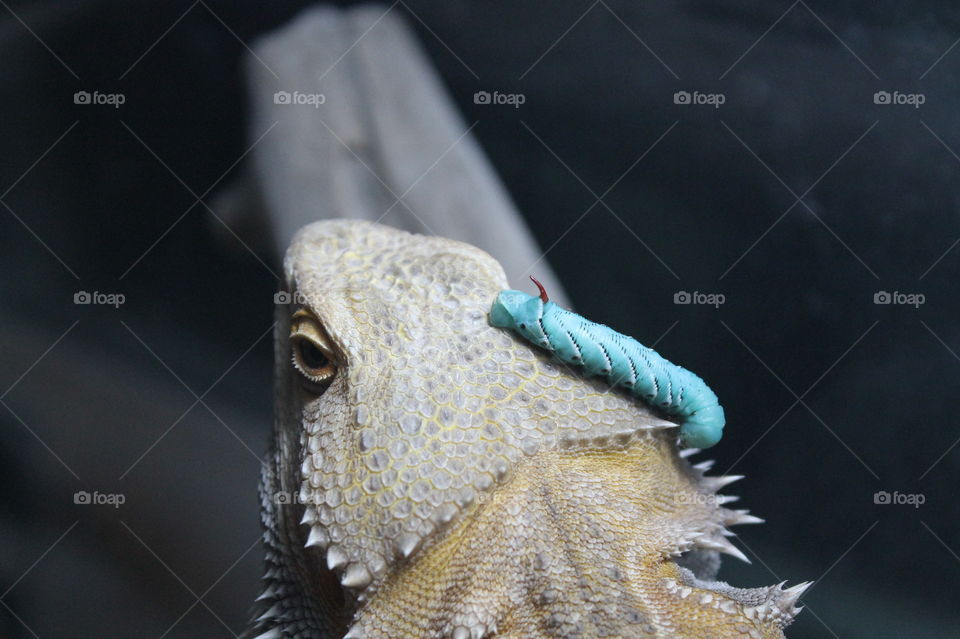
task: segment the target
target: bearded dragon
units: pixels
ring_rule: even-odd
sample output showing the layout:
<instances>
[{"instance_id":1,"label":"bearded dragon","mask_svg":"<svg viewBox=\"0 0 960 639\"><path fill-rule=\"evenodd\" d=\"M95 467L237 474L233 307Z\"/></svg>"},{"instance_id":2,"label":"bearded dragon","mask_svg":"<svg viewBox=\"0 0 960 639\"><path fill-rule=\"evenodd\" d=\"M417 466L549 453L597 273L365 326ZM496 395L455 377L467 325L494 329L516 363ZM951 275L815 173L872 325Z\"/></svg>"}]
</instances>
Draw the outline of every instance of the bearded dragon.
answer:
<instances>
[{"instance_id":1,"label":"bearded dragon","mask_svg":"<svg viewBox=\"0 0 960 639\"><path fill-rule=\"evenodd\" d=\"M762 522L745 511L725 507L734 498L716 493L739 476L707 476L708 463L692 465L678 444L677 425L628 395L570 369L512 333L492 326L487 315L497 294L508 287L504 271L491 256L465 243L407 233L367 222L325 220L298 232L285 258L286 302L277 306L275 423L271 453L262 473L261 496L266 566L264 585L247 637L472 639L487 638L631 637L684 639L779 638L799 610L798 599L808 584L742 589L715 580L721 553L747 559L730 541L727 526Z\"/></svg>"}]
</instances>

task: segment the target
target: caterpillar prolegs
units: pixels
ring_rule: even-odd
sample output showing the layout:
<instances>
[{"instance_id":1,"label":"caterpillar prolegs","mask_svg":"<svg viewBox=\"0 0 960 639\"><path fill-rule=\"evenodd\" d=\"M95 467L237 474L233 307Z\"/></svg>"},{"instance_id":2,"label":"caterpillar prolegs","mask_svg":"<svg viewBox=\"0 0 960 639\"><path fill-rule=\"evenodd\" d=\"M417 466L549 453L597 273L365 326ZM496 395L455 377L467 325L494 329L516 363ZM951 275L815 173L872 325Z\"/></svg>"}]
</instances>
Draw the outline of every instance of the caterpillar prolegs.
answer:
<instances>
[{"instance_id":1,"label":"caterpillar prolegs","mask_svg":"<svg viewBox=\"0 0 960 639\"><path fill-rule=\"evenodd\" d=\"M698 375L665 359L652 349L604 325L592 322L549 301L546 291L538 281L531 277L541 293L537 296L514 290L501 291L492 305L489 317L493 326L512 330L530 342L551 352L564 363L581 367L586 375L604 377L614 386L623 387L636 397L680 421L680 436L685 445L698 448L709 448L720 440L725 422L724 412L715 394Z\"/></svg>"}]
</instances>

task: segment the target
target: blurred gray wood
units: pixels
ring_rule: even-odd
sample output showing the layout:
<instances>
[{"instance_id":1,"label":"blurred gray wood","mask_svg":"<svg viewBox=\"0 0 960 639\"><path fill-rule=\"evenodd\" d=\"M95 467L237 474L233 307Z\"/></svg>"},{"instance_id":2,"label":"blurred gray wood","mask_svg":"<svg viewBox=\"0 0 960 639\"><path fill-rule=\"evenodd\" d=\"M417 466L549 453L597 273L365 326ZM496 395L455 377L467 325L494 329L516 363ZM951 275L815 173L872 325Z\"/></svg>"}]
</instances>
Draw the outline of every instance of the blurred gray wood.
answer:
<instances>
[{"instance_id":1,"label":"blurred gray wood","mask_svg":"<svg viewBox=\"0 0 960 639\"><path fill-rule=\"evenodd\" d=\"M325 6L307 10L287 26L259 40L246 62L252 116L249 136L252 143L273 127L252 150L254 176L278 253L282 254L295 230L317 219L342 217L377 221L410 231L453 238L476 245L498 259L515 287L530 288L525 275L535 273L558 303L567 303L562 289L523 220L446 91L398 11L377 4L344 10ZM276 96L322 95L322 104L278 103Z\"/></svg>"},{"instance_id":2,"label":"blurred gray wood","mask_svg":"<svg viewBox=\"0 0 960 639\"><path fill-rule=\"evenodd\" d=\"M59 342L50 356L38 362L37 355L57 338L32 324L0 317L0 334L18 337L4 341L2 351L8 372L1 387L11 386L18 372L30 370L5 399L18 417L0 407L0 449L16 450L16 458L7 460L24 480L17 492L33 517L22 525L0 521L0 535L6 551L0 572L8 587L74 523L79 522L48 557L10 593L21 609L30 605L50 626L75 630L74 636L92 636L107 614L116 636L159 636L193 600L179 579L198 594L229 572L204 599L235 628L246 621L246 611L257 592L261 566L256 492L261 464L252 453L265 447L264 433L270 420L268 405L257 411L239 409L228 378L204 399L217 416L198 405L188 410L194 397L115 320L112 338L125 345L118 353L84 341L78 330ZM73 495L79 490L125 496L120 507L75 504ZM77 583L117 610L137 610L139 614L121 614L91 605L78 605ZM213 618L201 617L209 636L219 636L225 629ZM190 338L180 335L184 350L212 354L216 347L187 346ZM147 336L163 329L140 320L137 328ZM238 376L250 376L252 362L238 364ZM167 619L155 611L167 609L173 616Z\"/></svg>"}]
</instances>

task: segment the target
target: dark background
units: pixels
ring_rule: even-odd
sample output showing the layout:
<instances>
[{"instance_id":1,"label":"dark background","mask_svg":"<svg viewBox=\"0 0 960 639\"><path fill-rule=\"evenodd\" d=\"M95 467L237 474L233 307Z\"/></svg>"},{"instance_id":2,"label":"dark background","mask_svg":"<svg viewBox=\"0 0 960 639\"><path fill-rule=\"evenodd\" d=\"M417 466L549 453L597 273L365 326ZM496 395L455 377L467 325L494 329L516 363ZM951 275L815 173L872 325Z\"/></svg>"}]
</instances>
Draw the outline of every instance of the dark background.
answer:
<instances>
[{"instance_id":1,"label":"dark background","mask_svg":"<svg viewBox=\"0 0 960 639\"><path fill-rule=\"evenodd\" d=\"M710 454L719 469L748 475L734 493L767 524L738 531L751 566L726 562L722 576L739 586L817 580L789 637L953 637L960 625L954 598L960 584L960 521L956 507L960 323L956 322L960 227L959 10L908 2L540 3L405 2L392 9L405 15L514 198L580 312L651 343L665 333L657 350L701 374L722 398L729 419L725 438ZM0 637L229 637L243 628L260 576L256 483L270 423L272 294L279 257L238 228L256 258L204 206L243 169L232 165L248 146L242 64L246 44L292 17L308 3L206 2L12 2L0 12L0 309ZM75 90L124 93L121 108L74 105ZM524 94L521 108L473 104L478 90ZM72 303L80 290L124 293L121 308ZM83 490L125 496L121 507L76 505L73 493ZM722 107L674 104L680 90L724 94ZM924 294L920 307L874 304L878 291ZM677 291L724 294L722 306L673 304ZM925 96L921 107L874 103L877 90ZM923 495L923 505L875 504L876 491Z\"/></svg>"}]
</instances>

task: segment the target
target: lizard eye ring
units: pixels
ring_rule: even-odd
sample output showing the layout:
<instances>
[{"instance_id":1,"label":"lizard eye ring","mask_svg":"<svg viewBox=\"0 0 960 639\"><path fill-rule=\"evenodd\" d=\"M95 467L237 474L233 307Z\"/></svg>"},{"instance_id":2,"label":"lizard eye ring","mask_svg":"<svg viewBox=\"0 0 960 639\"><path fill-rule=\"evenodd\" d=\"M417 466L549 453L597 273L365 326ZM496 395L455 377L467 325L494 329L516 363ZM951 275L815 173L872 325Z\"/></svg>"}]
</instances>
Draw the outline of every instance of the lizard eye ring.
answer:
<instances>
[{"instance_id":1,"label":"lizard eye ring","mask_svg":"<svg viewBox=\"0 0 960 639\"><path fill-rule=\"evenodd\" d=\"M292 362L294 367L303 377L308 389L315 392L328 385L337 371L337 367L333 359L330 341L323 328L313 315L303 309L295 313L292 319L290 339L292 351Z\"/></svg>"}]
</instances>

